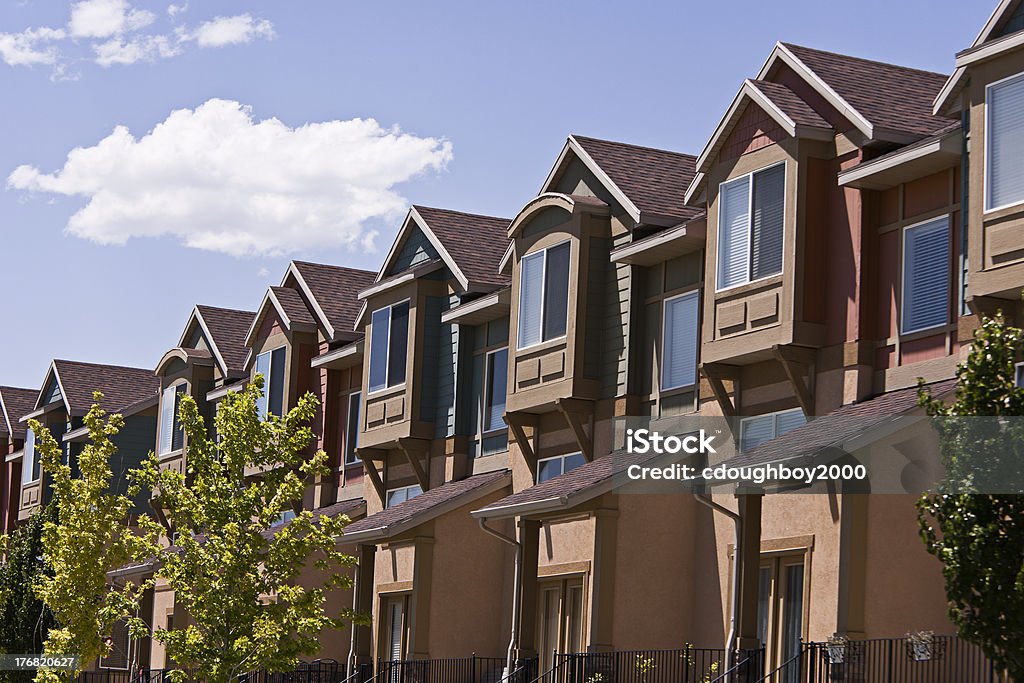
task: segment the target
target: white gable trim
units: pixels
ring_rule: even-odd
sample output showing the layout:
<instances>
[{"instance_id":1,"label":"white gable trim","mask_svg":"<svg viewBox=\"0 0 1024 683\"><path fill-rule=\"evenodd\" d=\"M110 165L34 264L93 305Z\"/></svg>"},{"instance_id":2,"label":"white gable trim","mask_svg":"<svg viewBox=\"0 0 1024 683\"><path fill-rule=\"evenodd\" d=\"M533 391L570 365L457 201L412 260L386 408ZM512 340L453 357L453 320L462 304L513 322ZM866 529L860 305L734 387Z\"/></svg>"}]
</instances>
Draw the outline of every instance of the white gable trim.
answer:
<instances>
[{"instance_id":1,"label":"white gable trim","mask_svg":"<svg viewBox=\"0 0 1024 683\"><path fill-rule=\"evenodd\" d=\"M52 376L55 380L58 386L61 396L61 400L68 415L72 414L67 400L65 391L57 369L55 361L51 361L51 363L37 398L35 409L40 410L44 408L41 402L44 394Z\"/></svg>"},{"instance_id":2,"label":"white gable trim","mask_svg":"<svg viewBox=\"0 0 1024 683\"><path fill-rule=\"evenodd\" d=\"M374 282L379 282L385 278L385 274L391 268L400 248L409 236L411 230L414 225L420 229L456 278L464 290L470 289L468 280L450 254L430 228L424 219L414 207L411 207L399 233L392 245ZM357 317L356 328L360 325Z\"/></svg>"},{"instance_id":3,"label":"white gable trim","mask_svg":"<svg viewBox=\"0 0 1024 683\"><path fill-rule=\"evenodd\" d=\"M577 156L619 203L633 220L638 223L642 222L640 210L612 180L572 135L570 135L557 160L545 180L538 194L543 195L553 192L551 186L570 150Z\"/></svg>"},{"instance_id":4,"label":"white gable trim","mask_svg":"<svg viewBox=\"0 0 1024 683\"><path fill-rule=\"evenodd\" d=\"M9 417L7 408L4 400L2 391L0 391L0 411L3 417L5 425L9 435L13 435L13 428Z\"/></svg>"},{"instance_id":5,"label":"white gable trim","mask_svg":"<svg viewBox=\"0 0 1024 683\"><path fill-rule=\"evenodd\" d=\"M229 374L228 368L217 346L215 338L210 332L208 326L203 318L198 306L196 306L193 311L192 316L181 337L178 346L183 347L185 343L185 339L190 328L192 320L195 320L200 327L206 340L210 346L224 376Z\"/></svg>"},{"instance_id":6,"label":"white gable trim","mask_svg":"<svg viewBox=\"0 0 1024 683\"><path fill-rule=\"evenodd\" d=\"M311 303L318 318L332 340L336 337L336 333L328 318L300 272L300 271L293 260L289 266L288 270L282 280L281 286L285 286L288 276L293 275L309 302Z\"/></svg>"},{"instance_id":7,"label":"white gable trim","mask_svg":"<svg viewBox=\"0 0 1024 683\"><path fill-rule=\"evenodd\" d=\"M274 294L272 289L268 288L259 308L247 333L244 342L246 346L251 348L255 340L256 333L265 316L268 304L272 305L287 330L291 330L292 326L292 322L284 311L282 306Z\"/></svg>"}]
</instances>

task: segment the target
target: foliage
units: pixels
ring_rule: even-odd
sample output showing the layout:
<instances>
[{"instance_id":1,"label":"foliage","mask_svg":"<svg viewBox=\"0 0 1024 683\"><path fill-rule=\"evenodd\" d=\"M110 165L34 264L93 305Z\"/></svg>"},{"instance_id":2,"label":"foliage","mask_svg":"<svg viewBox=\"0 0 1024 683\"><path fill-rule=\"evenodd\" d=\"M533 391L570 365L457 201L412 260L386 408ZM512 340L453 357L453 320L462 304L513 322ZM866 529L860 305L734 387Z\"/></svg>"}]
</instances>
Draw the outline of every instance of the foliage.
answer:
<instances>
[{"instance_id":1,"label":"foliage","mask_svg":"<svg viewBox=\"0 0 1024 683\"><path fill-rule=\"evenodd\" d=\"M247 671L257 669L282 670L293 667L300 656L315 654L319 648L318 635L324 628L340 628L345 620L357 618L348 609L336 616L324 613L325 590L333 586L351 586L351 578L338 569L354 565L356 559L339 552L336 541L348 518L315 517L308 511L299 512L288 524L278 525L282 513L300 505L306 480L326 471L326 455L322 450L309 457L308 448L313 436L308 424L317 410L317 401L310 393L300 398L296 407L283 417L260 418L256 406L264 381L260 375L244 390L227 394L215 417L217 440L210 440L194 399L183 395L179 411L187 442L186 473L161 468L154 455L137 471L138 484L154 491L168 528L173 530L174 544L157 552L156 575L175 591L176 602L188 615L188 625L171 630L157 629L153 636L164 644L170 657L193 677L215 683L224 683ZM299 585L298 577L311 557L324 578L319 586ZM149 533L167 532L153 519L142 522Z\"/></svg>"},{"instance_id":2,"label":"foliage","mask_svg":"<svg viewBox=\"0 0 1024 683\"><path fill-rule=\"evenodd\" d=\"M115 414L108 417L101 407L102 394L96 392L91 410L83 419L90 439L76 458L75 468L62 457L62 450L47 428L33 419L29 424L36 434L36 448L54 497L47 505L56 509L56 520L45 522L42 539L44 560L53 573L41 575L35 585L36 593L52 611L59 625L49 630L44 647L44 653L79 655L79 667L86 666L100 656L109 654L110 644L106 639L118 621L127 620L130 632L138 636L146 633L146 627L136 615L145 584L109 581L107 573L131 563L150 548L149 539L134 532L128 524L132 501L124 495L112 492L110 460L118 450L112 439L124 426L123 416ZM59 677L55 672L40 670L36 681L52 681Z\"/></svg>"},{"instance_id":3,"label":"foliage","mask_svg":"<svg viewBox=\"0 0 1024 683\"><path fill-rule=\"evenodd\" d=\"M42 539L44 523L56 521L55 507L50 506L32 517L9 535L0 539L0 552L5 557L0 566L0 653L14 653L41 654L44 637L55 624L52 614L35 593L33 587L41 574L49 573L42 559L43 551ZM0 683L30 680L32 676L27 672L0 671Z\"/></svg>"},{"instance_id":4,"label":"foliage","mask_svg":"<svg viewBox=\"0 0 1024 683\"><path fill-rule=\"evenodd\" d=\"M996 490L999 476L1019 476L1021 461L1012 462L1023 442L1018 419L976 420L976 416L1024 416L1024 392L1014 384L1015 362L1024 349L1022 330L1007 325L1001 315L984 321L976 332L969 356L956 371L959 381L954 401L949 406L920 389L920 401L930 415L941 418L937 422L943 458L953 484L918 500L918 513L921 535L929 552L942 561L950 617L962 638L978 644L999 668L1005 668L1014 680L1024 680L1024 495L971 492Z\"/></svg>"}]
</instances>

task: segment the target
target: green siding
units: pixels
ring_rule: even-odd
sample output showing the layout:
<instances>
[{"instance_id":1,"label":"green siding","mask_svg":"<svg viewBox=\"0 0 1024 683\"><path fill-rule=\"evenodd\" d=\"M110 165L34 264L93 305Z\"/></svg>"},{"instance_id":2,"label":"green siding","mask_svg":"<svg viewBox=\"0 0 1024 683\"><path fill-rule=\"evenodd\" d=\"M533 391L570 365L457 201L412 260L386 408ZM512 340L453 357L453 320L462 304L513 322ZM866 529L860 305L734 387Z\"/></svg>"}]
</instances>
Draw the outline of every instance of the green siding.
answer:
<instances>
[{"instance_id":1,"label":"green siding","mask_svg":"<svg viewBox=\"0 0 1024 683\"><path fill-rule=\"evenodd\" d=\"M414 227L403 243L392 266L384 275L387 276L399 273L421 262L439 258L437 251L418 227Z\"/></svg>"},{"instance_id":2,"label":"green siding","mask_svg":"<svg viewBox=\"0 0 1024 683\"><path fill-rule=\"evenodd\" d=\"M1000 37L1008 35L1024 29L1024 4L1020 4L1014 11L1006 21L995 37Z\"/></svg>"}]
</instances>

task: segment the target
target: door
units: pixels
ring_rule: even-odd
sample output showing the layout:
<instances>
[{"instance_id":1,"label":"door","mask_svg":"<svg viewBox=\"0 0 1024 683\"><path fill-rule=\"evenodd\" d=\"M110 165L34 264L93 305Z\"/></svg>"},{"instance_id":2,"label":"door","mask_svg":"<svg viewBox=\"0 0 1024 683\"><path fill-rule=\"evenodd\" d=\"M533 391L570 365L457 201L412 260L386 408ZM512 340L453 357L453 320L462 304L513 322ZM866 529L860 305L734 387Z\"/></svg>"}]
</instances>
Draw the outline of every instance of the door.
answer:
<instances>
[{"instance_id":1,"label":"door","mask_svg":"<svg viewBox=\"0 0 1024 683\"><path fill-rule=\"evenodd\" d=\"M584 585L582 577L545 581L539 587L539 654L540 674L550 670L556 665L554 653L577 653L583 651Z\"/></svg>"},{"instance_id":2,"label":"door","mask_svg":"<svg viewBox=\"0 0 1024 683\"><path fill-rule=\"evenodd\" d=\"M766 649L766 671L778 670L778 680L788 683L799 681L800 663L799 655L804 630L805 596L805 574L804 559L802 555L762 558L759 573L758 620L758 637Z\"/></svg>"}]
</instances>

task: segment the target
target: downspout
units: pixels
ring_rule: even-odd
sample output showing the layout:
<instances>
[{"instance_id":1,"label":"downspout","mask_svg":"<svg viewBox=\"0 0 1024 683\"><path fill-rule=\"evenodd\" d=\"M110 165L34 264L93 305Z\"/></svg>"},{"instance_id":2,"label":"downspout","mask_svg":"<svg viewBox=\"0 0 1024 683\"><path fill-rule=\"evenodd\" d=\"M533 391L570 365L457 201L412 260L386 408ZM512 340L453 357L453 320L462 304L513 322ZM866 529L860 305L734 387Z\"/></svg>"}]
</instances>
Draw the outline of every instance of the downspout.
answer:
<instances>
[{"instance_id":1,"label":"downspout","mask_svg":"<svg viewBox=\"0 0 1024 683\"><path fill-rule=\"evenodd\" d=\"M740 607L740 584L742 564L742 554L741 550L742 536L742 519L741 515L715 502L705 494L696 493L695 496L696 500L710 508L732 519L734 523L734 550L732 586L733 584L732 607L730 618L730 627L726 647L728 653L732 654L735 650Z\"/></svg>"},{"instance_id":2,"label":"downspout","mask_svg":"<svg viewBox=\"0 0 1024 683\"><path fill-rule=\"evenodd\" d=\"M505 543L514 546L516 550L514 572L512 617L511 636L507 652L506 667L502 680L507 679L512 673L514 669L514 658L518 637L522 592L523 554L522 543L514 539L486 526L486 518L479 518L478 522L481 530Z\"/></svg>"},{"instance_id":3,"label":"downspout","mask_svg":"<svg viewBox=\"0 0 1024 683\"><path fill-rule=\"evenodd\" d=\"M357 626L352 622L350 630L350 647L347 659L346 680L351 680L356 666L356 654ZM353 578L352 595L352 608L354 614L358 611L359 601L360 579L361 569L358 564ZM357 557L361 557L361 545L357 544L356 549Z\"/></svg>"}]
</instances>

